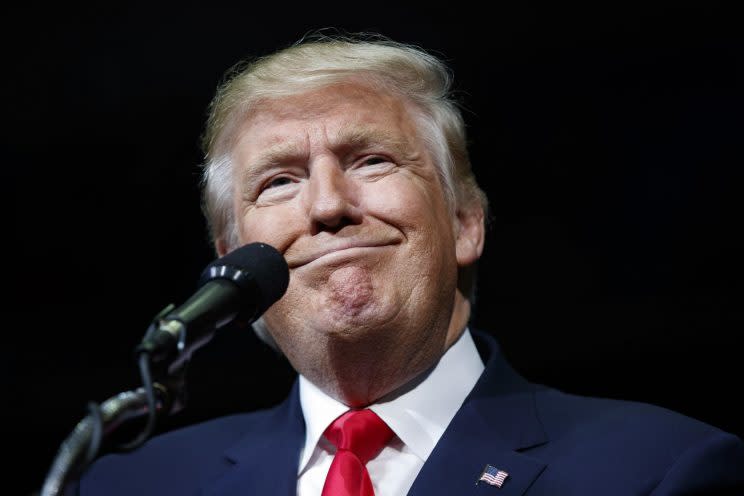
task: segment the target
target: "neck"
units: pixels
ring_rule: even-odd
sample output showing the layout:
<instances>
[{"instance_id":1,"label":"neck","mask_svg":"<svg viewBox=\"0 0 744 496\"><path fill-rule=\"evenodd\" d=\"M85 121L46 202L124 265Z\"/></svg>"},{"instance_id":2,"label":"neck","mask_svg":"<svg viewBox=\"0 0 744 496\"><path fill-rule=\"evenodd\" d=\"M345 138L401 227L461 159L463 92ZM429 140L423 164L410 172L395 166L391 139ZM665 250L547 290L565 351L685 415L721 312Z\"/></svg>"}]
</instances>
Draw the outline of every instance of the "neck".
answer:
<instances>
[{"instance_id":1,"label":"neck","mask_svg":"<svg viewBox=\"0 0 744 496\"><path fill-rule=\"evenodd\" d=\"M385 333L378 334L367 340L359 340L349 341L337 340L327 343L327 361L320 366L302 373L325 393L352 408L360 408L370 405L380 398L389 395L402 388L434 366L445 352L455 343L465 329L470 313L470 304L457 290L450 320L437 328L419 329L414 331L421 337L421 341L412 349L403 350L396 347L394 340L385 340ZM397 328L392 332L400 332Z\"/></svg>"}]
</instances>

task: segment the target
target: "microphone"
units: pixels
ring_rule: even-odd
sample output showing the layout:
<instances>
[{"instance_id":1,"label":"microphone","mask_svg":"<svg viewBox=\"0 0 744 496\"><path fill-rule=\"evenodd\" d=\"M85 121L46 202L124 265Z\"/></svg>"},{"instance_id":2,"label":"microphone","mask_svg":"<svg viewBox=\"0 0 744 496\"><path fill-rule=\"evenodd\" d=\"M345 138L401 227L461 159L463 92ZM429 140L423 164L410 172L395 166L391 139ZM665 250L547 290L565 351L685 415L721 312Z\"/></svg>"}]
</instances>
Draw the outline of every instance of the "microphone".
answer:
<instances>
[{"instance_id":1,"label":"microphone","mask_svg":"<svg viewBox=\"0 0 744 496\"><path fill-rule=\"evenodd\" d=\"M188 358L193 351L207 343L218 328L235 321L243 325L249 325L261 316L269 307L283 296L289 284L289 268L283 256L272 246L262 243L252 243L243 246L210 263L201 274L198 291L179 307L172 309L172 305L164 311L165 316L158 316L136 351L149 353L153 361L162 361L180 354L179 362Z\"/></svg>"}]
</instances>

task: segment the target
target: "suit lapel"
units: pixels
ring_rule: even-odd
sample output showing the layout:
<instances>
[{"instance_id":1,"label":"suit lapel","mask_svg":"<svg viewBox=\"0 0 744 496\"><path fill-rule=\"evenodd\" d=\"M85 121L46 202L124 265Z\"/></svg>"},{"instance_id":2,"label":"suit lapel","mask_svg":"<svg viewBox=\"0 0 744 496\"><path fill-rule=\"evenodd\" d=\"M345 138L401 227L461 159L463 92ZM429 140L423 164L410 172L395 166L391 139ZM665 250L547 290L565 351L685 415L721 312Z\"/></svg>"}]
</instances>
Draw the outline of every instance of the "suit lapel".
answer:
<instances>
[{"instance_id":1,"label":"suit lapel","mask_svg":"<svg viewBox=\"0 0 744 496\"><path fill-rule=\"evenodd\" d=\"M202 494L206 496L237 496L270 494L280 496L296 496L297 468L300 453L305 435L305 427L299 400L298 385L296 381L288 399L258 422L252 423L250 430L232 447L224 453L228 467L221 476L203 488Z\"/></svg>"},{"instance_id":2,"label":"suit lapel","mask_svg":"<svg viewBox=\"0 0 744 496\"><path fill-rule=\"evenodd\" d=\"M524 493L545 468L546 463L517 451L545 443L548 439L536 413L534 401L534 391L540 388L529 383L513 371L501 354L497 344L492 338L473 332L477 345L486 362L486 369L471 393L455 416L422 469L409 492L409 496L488 494L496 496L518 496ZM476 484L487 463L509 474L501 489L483 482Z\"/></svg>"},{"instance_id":3,"label":"suit lapel","mask_svg":"<svg viewBox=\"0 0 744 496\"><path fill-rule=\"evenodd\" d=\"M439 494L445 495L492 494L500 496L518 496L523 494L545 467L545 463L516 451L508 442L495 433L494 422L498 422L498 418L485 414L481 406L471 403L465 405L455 417L422 469L410 491L409 496L429 496ZM475 485L487 463L508 473L508 477L500 489L482 482ZM525 398L513 398L517 403L522 402Z\"/></svg>"}]
</instances>

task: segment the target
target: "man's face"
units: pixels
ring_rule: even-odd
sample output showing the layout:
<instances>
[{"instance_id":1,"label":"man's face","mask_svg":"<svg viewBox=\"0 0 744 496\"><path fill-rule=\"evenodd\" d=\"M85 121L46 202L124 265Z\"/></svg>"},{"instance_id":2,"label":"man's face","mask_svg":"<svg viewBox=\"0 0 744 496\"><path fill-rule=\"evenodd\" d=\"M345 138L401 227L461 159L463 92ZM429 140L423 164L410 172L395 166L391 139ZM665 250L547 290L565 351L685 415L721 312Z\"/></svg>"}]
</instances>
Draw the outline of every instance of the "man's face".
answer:
<instances>
[{"instance_id":1,"label":"man's face","mask_svg":"<svg viewBox=\"0 0 744 496\"><path fill-rule=\"evenodd\" d=\"M333 350L343 349L361 353L384 353L403 366L437 358L445 347L457 280L458 218L448 210L438 172L415 127L407 106L398 98L349 83L263 103L243 125L234 150L235 168L234 205L240 244L260 241L274 246L285 256L290 268L290 283L286 295L263 315L277 343L297 370L306 374L327 374L328 360L344 360L333 356ZM344 348L344 344L364 343L363 347ZM461 265L475 259L460 256ZM347 357L362 364L363 356Z\"/></svg>"}]
</instances>

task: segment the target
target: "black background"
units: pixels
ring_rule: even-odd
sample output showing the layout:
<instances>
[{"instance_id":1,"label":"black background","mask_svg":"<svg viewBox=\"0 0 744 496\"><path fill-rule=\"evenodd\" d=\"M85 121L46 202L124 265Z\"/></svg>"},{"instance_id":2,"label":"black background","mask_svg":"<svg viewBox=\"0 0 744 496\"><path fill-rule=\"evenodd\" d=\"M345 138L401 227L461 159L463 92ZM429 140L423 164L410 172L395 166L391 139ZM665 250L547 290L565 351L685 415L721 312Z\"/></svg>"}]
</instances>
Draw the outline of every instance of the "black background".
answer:
<instances>
[{"instance_id":1,"label":"black background","mask_svg":"<svg viewBox=\"0 0 744 496\"><path fill-rule=\"evenodd\" d=\"M479 302L473 324L493 331L516 368L530 379L577 393L653 402L744 436L744 408L735 404L741 391L744 272L741 221L744 36L738 16L713 1L692 5L626 2L543 6L518 2L476 8L460 2L444 7L384 4L298 5L277 2L203 5L192 2L61 7L30 2L2 9L4 198L6 205L2 365L4 432L13 488L23 494L39 488L60 442L83 415L85 405L139 385L131 353L152 318L167 303L180 303L193 292L200 271L213 257L199 208L199 140L208 103L225 70L242 58L265 54L298 39L309 30L327 27L380 32L400 41L418 44L444 57L454 70L457 92L464 106L475 172L490 198L493 216L479 273ZM249 332L222 333L196 356L190 372L191 402L185 412L165 422L163 430L229 412L268 406L281 400L294 377L287 365Z\"/></svg>"}]
</instances>

